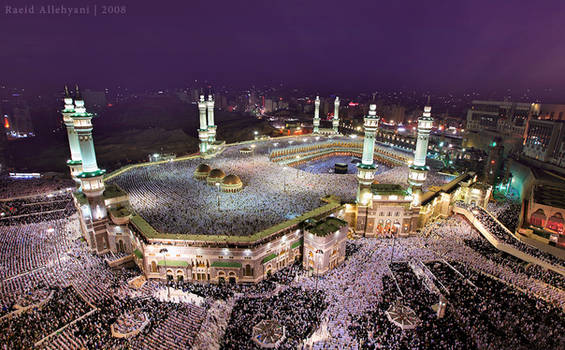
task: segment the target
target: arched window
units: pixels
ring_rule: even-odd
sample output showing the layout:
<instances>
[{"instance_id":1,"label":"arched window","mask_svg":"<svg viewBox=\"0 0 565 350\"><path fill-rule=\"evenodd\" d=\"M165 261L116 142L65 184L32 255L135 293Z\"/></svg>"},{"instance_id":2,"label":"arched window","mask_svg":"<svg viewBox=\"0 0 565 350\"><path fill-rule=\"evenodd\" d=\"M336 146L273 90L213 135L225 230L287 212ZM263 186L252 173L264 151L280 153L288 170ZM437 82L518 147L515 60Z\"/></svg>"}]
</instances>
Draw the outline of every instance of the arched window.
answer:
<instances>
[{"instance_id":1,"label":"arched window","mask_svg":"<svg viewBox=\"0 0 565 350\"><path fill-rule=\"evenodd\" d=\"M245 275L248 276L252 276L253 274L251 268L251 267L248 263L245 267Z\"/></svg>"},{"instance_id":2,"label":"arched window","mask_svg":"<svg viewBox=\"0 0 565 350\"><path fill-rule=\"evenodd\" d=\"M154 261L152 261L151 264L151 272L157 272L157 263Z\"/></svg>"},{"instance_id":3,"label":"arched window","mask_svg":"<svg viewBox=\"0 0 565 350\"><path fill-rule=\"evenodd\" d=\"M547 222L547 228L554 231L559 232L563 232L563 230L565 222L561 213L558 212L551 216Z\"/></svg>"},{"instance_id":4,"label":"arched window","mask_svg":"<svg viewBox=\"0 0 565 350\"><path fill-rule=\"evenodd\" d=\"M530 218L530 222L531 224L536 226L543 227L546 221L546 216L543 210L541 209L539 209L533 213Z\"/></svg>"}]
</instances>

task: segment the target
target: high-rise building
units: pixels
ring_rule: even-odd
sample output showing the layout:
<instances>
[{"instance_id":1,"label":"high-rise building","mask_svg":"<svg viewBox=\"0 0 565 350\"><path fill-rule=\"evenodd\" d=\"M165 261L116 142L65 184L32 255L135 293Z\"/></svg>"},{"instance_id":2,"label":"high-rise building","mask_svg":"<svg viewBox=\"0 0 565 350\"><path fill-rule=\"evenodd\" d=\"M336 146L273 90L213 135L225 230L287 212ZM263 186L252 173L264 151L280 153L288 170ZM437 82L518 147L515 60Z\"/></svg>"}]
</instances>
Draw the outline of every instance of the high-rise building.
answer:
<instances>
[{"instance_id":1,"label":"high-rise building","mask_svg":"<svg viewBox=\"0 0 565 350\"><path fill-rule=\"evenodd\" d=\"M557 120L544 120L532 119L529 123L527 132L522 152L524 156L543 162L547 162L562 166L563 162L563 155L562 150L565 149L565 121Z\"/></svg>"},{"instance_id":2,"label":"high-rise building","mask_svg":"<svg viewBox=\"0 0 565 350\"><path fill-rule=\"evenodd\" d=\"M504 160L503 154L504 152L504 148L501 137L497 137L492 143L488 152L488 157L487 162L483 169L483 181L491 185L495 185L499 176L500 176L503 168Z\"/></svg>"}]
</instances>

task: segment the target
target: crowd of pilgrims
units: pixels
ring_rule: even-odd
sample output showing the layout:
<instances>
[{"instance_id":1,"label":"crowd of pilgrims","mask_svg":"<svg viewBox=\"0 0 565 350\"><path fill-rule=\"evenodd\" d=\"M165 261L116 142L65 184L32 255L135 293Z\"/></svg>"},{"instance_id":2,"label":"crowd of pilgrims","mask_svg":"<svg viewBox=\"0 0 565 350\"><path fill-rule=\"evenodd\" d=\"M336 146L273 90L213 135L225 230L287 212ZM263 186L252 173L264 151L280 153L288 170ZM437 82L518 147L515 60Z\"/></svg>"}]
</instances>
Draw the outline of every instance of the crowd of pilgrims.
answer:
<instances>
[{"instance_id":1,"label":"crowd of pilgrims","mask_svg":"<svg viewBox=\"0 0 565 350\"><path fill-rule=\"evenodd\" d=\"M67 190L63 190L52 194L5 201L0 202L0 225L12 225L33 223L47 219L54 220L61 218L67 217L75 212L75 208L71 199L71 193ZM40 215L40 219L35 217Z\"/></svg>"},{"instance_id":2,"label":"crowd of pilgrims","mask_svg":"<svg viewBox=\"0 0 565 350\"><path fill-rule=\"evenodd\" d=\"M533 256L556 266L563 268L565 268L565 261L560 258L524 243L514 237L498 222L483 208L478 206L467 206L461 203L457 204L468 208L474 216L483 226L487 230L498 239L503 242L510 245L526 254Z\"/></svg>"},{"instance_id":3,"label":"crowd of pilgrims","mask_svg":"<svg viewBox=\"0 0 565 350\"><path fill-rule=\"evenodd\" d=\"M472 249L498 264L506 266L511 269L533 277L534 278L561 289L565 290L565 277L551 270L545 269L537 265L525 262L511 255L496 249L490 243L484 239L476 238L478 239L465 239L464 243Z\"/></svg>"},{"instance_id":4,"label":"crowd of pilgrims","mask_svg":"<svg viewBox=\"0 0 565 350\"><path fill-rule=\"evenodd\" d=\"M200 158L133 168L110 180L127 192L134 210L150 223L157 231L178 234L206 234L249 235L319 207L324 203L319 199L330 194L338 196L343 201L353 201L357 188L357 181L354 174L345 174L341 175L303 171L270 162L266 154L267 146L259 143L252 154L241 154L237 145L227 148L221 156L208 161L209 167L222 169L226 175L233 174L238 175L243 184L243 190L236 193L225 193L210 185L204 180L198 180L193 177L194 169L203 162ZM375 178L377 182L407 184L408 166L378 171ZM435 186L443 184L452 178L431 172L425 186Z\"/></svg>"},{"instance_id":5,"label":"crowd of pilgrims","mask_svg":"<svg viewBox=\"0 0 565 350\"><path fill-rule=\"evenodd\" d=\"M516 200L512 198L508 198L495 202L490 202L487 206L487 210L503 224L507 228L512 232L515 232L517 228L522 204L519 200Z\"/></svg>"},{"instance_id":6,"label":"crowd of pilgrims","mask_svg":"<svg viewBox=\"0 0 565 350\"><path fill-rule=\"evenodd\" d=\"M432 272L446 287L449 291L448 300L455 316L464 331L472 337L477 347L483 349L561 349L565 347L565 320L563 316L563 310L555 307L545 302L518 291L504 283L483 274L474 268L453 262L454 267L466 278L463 278L444 263L427 263L428 267Z\"/></svg>"},{"instance_id":7,"label":"crowd of pilgrims","mask_svg":"<svg viewBox=\"0 0 565 350\"><path fill-rule=\"evenodd\" d=\"M471 338L460 328L452 313L449 312L439 320L431 306L438 303L439 296L430 292L413 272L406 262L392 264L390 267L394 277L388 276L383 276L383 289L380 303L360 316L354 317L352 324L349 329L359 340L362 349L376 349L380 348L393 349L471 349L475 348ZM409 307L415 311L419 319L419 326L413 331L403 331L399 326L392 326L385 312L393 305L397 303Z\"/></svg>"},{"instance_id":8,"label":"crowd of pilgrims","mask_svg":"<svg viewBox=\"0 0 565 350\"><path fill-rule=\"evenodd\" d=\"M323 291L305 291L304 289L291 287L286 289L278 294L267 298L245 297L237 300L230 317L221 348L226 350L255 349L252 338L253 327L263 320L275 320L284 327L286 335L278 349L299 349L304 340L311 335L319 324L321 312L327 307Z\"/></svg>"},{"instance_id":9,"label":"crowd of pilgrims","mask_svg":"<svg viewBox=\"0 0 565 350\"><path fill-rule=\"evenodd\" d=\"M304 348L313 343L313 349L358 349L389 348L393 349L450 348L513 349L531 348L556 349L565 347L563 334L565 330L563 278L535 266L523 266L515 259L487 248L489 243L460 215L429 224L418 237L387 239L361 239L349 241L346 248L347 261L322 277L309 277L297 263L275 274L268 280L252 286L200 284L169 281L169 287L198 295L206 299L202 306L162 300L154 296L166 286L163 282L149 281L139 290L131 289L126 282L141 273L136 267L110 270L105 257L91 254L81 238L76 214L55 218L41 214L28 221L0 226L0 277L2 281L0 335L0 349L31 348L37 342L47 337L40 347L52 349L119 349L126 348L185 349L204 337L220 336L223 349L256 349L250 338L253 326L264 319L273 319L286 326L286 337L280 348ZM408 262L423 262L444 287L448 304L445 318L437 319L431 306L438 302L438 296L424 287L421 280L410 269ZM127 340L112 337L109 327L125 314L136 311L147 313L150 321L138 336ZM410 306L421 321L414 331L402 331L387 320L385 312L396 301ZM227 311L225 334L212 334L210 330L221 332L217 327L201 328L212 305L217 303L234 305ZM16 315L9 315L18 303L28 304L43 301L43 305ZM480 222L493 224L487 216L478 215ZM387 176L400 167L378 175ZM497 225L485 225L488 229L497 230ZM221 323L220 319L213 318L210 323ZM455 273L446 261L462 274ZM38 198L49 192L40 192ZM562 265L563 261L551 260Z\"/></svg>"},{"instance_id":10,"label":"crowd of pilgrims","mask_svg":"<svg viewBox=\"0 0 565 350\"><path fill-rule=\"evenodd\" d=\"M9 178L8 176L0 175L0 199L13 199L22 197L33 196L44 193L51 193L60 192L75 188L76 184L73 180L65 178L61 179L57 178L42 178L20 179Z\"/></svg>"}]
</instances>

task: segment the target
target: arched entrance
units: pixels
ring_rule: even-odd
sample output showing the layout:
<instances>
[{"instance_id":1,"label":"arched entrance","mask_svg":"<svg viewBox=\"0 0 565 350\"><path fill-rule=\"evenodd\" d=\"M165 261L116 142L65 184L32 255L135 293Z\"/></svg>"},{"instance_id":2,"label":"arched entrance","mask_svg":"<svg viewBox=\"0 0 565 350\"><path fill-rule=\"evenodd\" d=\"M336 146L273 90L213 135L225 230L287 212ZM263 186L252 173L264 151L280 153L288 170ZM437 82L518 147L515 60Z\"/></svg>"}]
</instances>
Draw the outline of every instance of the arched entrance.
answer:
<instances>
[{"instance_id":1,"label":"arched entrance","mask_svg":"<svg viewBox=\"0 0 565 350\"><path fill-rule=\"evenodd\" d=\"M229 275L229 276L228 280L230 284L235 284L236 282L236 277L234 272L230 272Z\"/></svg>"},{"instance_id":2,"label":"arched entrance","mask_svg":"<svg viewBox=\"0 0 565 350\"><path fill-rule=\"evenodd\" d=\"M177 281L182 282L180 281L184 281L184 272L181 270L177 270L176 275Z\"/></svg>"},{"instance_id":3,"label":"arched entrance","mask_svg":"<svg viewBox=\"0 0 565 350\"><path fill-rule=\"evenodd\" d=\"M154 261L152 261L151 264L151 272L156 273L157 271L157 263Z\"/></svg>"},{"instance_id":4,"label":"arched entrance","mask_svg":"<svg viewBox=\"0 0 565 350\"><path fill-rule=\"evenodd\" d=\"M546 216L543 210L542 209L538 209L532 214L530 218L530 222L531 224L536 226L543 227L545 224L546 220Z\"/></svg>"}]
</instances>

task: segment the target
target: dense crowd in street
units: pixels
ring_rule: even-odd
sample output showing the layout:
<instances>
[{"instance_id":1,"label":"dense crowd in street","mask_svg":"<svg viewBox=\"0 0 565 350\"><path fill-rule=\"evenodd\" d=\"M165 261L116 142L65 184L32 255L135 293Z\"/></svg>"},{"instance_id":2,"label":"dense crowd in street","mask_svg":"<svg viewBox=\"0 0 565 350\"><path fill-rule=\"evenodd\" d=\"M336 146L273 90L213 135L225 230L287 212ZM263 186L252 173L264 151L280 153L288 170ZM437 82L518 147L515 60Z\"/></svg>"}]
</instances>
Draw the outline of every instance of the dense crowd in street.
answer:
<instances>
[{"instance_id":1,"label":"dense crowd in street","mask_svg":"<svg viewBox=\"0 0 565 350\"><path fill-rule=\"evenodd\" d=\"M473 338L477 347L483 349L559 349L565 347L565 320L563 316L563 311L540 300L519 292L505 284L461 264L454 263L455 268L463 274L464 279L444 263L427 263L430 269L450 291L448 298L450 305L454 310L455 316L464 330Z\"/></svg>"},{"instance_id":2,"label":"dense crowd in street","mask_svg":"<svg viewBox=\"0 0 565 350\"><path fill-rule=\"evenodd\" d=\"M565 261L553 255L522 242L511 235L509 231L492 217L484 208L477 206L469 206L468 208L477 220L493 235L502 242L512 246L526 254L530 255L548 263L565 268Z\"/></svg>"},{"instance_id":3,"label":"dense crowd in street","mask_svg":"<svg viewBox=\"0 0 565 350\"><path fill-rule=\"evenodd\" d=\"M126 282L142 273L136 266L111 269L107 262L123 255L96 256L86 248L69 195L61 193L48 196L45 187L37 186L34 197L9 201L22 215L0 225L0 277L2 284L0 299L0 349L26 349L41 341L40 348L55 349L186 349L195 344L217 344L224 349L257 349L251 338L253 327L262 320L275 320L284 326L286 335L279 348L348 349L524 349L529 348L552 349L565 348L564 332L565 280L562 276L498 251L460 215L434 221L417 236L405 238L353 239L346 243L346 262L320 277L313 277L301 269L301 261L254 285L203 284L186 281L148 281L139 289L130 288ZM271 145L257 147L252 155L240 154L237 148L227 149L222 158L209 161L211 165L240 176L246 186L243 192L232 194L220 193L221 207L217 212L216 189L194 179L193 172L200 161L181 161L133 169L114 180L129 192L134 207L161 229L185 229L190 226L208 232L245 234L321 205L319 198L329 193L351 198L355 193L355 175L314 174L294 169L281 170L280 166L270 163L264 155ZM563 261L522 243L511 236L483 208L470 207L479 222L499 239L553 264L563 266ZM403 331L388 320L386 310L397 303L410 307L421 321L416 329ZM440 298L413 266L420 266L434 276L432 280L448 301L445 317L438 319L432 307ZM113 338L109 327L116 322L122 331L132 331L142 324L134 319L143 313L149 321L139 334L128 339ZM407 167L397 167L377 174L377 181L405 183ZM504 225L511 225L516 206L507 203L491 208ZM450 178L431 172L427 186L441 185ZM64 204L69 210L63 216L52 217L52 208ZM235 209L239 204L249 211L262 210L246 218ZM167 297L167 288L191 297ZM39 306L18 313L15 305L35 305Z\"/></svg>"},{"instance_id":4,"label":"dense crowd in street","mask_svg":"<svg viewBox=\"0 0 565 350\"><path fill-rule=\"evenodd\" d=\"M326 305L323 291L308 291L298 288L289 288L276 295L266 298L240 298L233 308L226 332L223 339L222 350L254 349L252 334L253 327L263 320L277 320L285 329L286 337L278 349L296 349L301 345L303 340L310 336L316 328L320 321L320 316Z\"/></svg>"},{"instance_id":5,"label":"dense crowd in street","mask_svg":"<svg viewBox=\"0 0 565 350\"><path fill-rule=\"evenodd\" d=\"M69 189L75 190L76 184L73 180L69 179L36 178L28 179L16 179L5 176L0 176L0 199L5 199L18 198L30 196L36 196L40 194L45 194L60 191L65 191Z\"/></svg>"}]
</instances>

